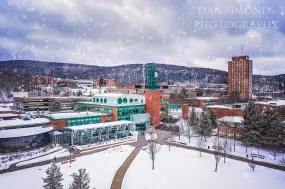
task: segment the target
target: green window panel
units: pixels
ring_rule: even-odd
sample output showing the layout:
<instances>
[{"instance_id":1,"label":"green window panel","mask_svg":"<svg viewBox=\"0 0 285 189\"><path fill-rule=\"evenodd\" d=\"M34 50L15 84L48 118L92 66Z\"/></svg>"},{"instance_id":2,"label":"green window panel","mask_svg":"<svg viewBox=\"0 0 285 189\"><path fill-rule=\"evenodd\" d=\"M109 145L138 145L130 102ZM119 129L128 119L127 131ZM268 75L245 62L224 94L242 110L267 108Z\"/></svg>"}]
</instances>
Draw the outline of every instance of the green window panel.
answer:
<instances>
[{"instance_id":1,"label":"green window panel","mask_svg":"<svg viewBox=\"0 0 285 189\"><path fill-rule=\"evenodd\" d=\"M131 103L133 103L133 99L131 97L130 102Z\"/></svg>"},{"instance_id":2,"label":"green window panel","mask_svg":"<svg viewBox=\"0 0 285 189\"><path fill-rule=\"evenodd\" d=\"M100 103L103 103L103 98L100 98Z\"/></svg>"},{"instance_id":3,"label":"green window panel","mask_svg":"<svg viewBox=\"0 0 285 189\"><path fill-rule=\"evenodd\" d=\"M127 103L127 98L124 98L123 101L125 103Z\"/></svg>"},{"instance_id":4,"label":"green window panel","mask_svg":"<svg viewBox=\"0 0 285 189\"><path fill-rule=\"evenodd\" d=\"M123 101L122 98L118 98L117 102L119 103L117 104L122 104Z\"/></svg>"},{"instance_id":5,"label":"green window panel","mask_svg":"<svg viewBox=\"0 0 285 189\"><path fill-rule=\"evenodd\" d=\"M104 99L104 103L107 103L107 99L105 97Z\"/></svg>"},{"instance_id":6,"label":"green window panel","mask_svg":"<svg viewBox=\"0 0 285 189\"><path fill-rule=\"evenodd\" d=\"M96 98L96 102L98 103L99 102L99 98Z\"/></svg>"}]
</instances>

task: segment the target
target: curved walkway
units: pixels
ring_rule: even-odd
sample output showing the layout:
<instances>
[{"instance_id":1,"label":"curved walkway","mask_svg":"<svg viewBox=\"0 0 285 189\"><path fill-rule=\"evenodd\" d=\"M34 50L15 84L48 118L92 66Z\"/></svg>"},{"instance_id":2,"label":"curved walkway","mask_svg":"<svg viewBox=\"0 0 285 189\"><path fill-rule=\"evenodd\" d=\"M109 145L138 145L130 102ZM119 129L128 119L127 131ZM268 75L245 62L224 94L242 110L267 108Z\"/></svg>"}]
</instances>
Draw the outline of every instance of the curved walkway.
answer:
<instances>
[{"instance_id":1,"label":"curved walkway","mask_svg":"<svg viewBox=\"0 0 285 189\"><path fill-rule=\"evenodd\" d=\"M121 189L122 184L123 180L124 177L126 172L133 161L139 152L140 152L141 148L142 147L136 147L117 171L112 182L111 189Z\"/></svg>"}]
</instances>

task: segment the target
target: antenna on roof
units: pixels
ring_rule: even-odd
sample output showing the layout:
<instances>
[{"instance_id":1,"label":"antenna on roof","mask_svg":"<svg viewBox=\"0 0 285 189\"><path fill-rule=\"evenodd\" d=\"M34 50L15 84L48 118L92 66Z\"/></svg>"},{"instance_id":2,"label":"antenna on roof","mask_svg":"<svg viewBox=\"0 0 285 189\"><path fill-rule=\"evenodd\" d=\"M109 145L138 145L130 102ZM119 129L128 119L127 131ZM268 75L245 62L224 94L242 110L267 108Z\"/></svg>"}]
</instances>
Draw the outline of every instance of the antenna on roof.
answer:
<instances>
[{"instance_id":1,"label":"antenna on roof","mask_svg":"<svg viewBox=\"0 0 285 189\"><path fill-rule=\"evenodd\" d=\"M241 45L241 57L243 53L243 45Z\"/></svg>"}]
</instances>

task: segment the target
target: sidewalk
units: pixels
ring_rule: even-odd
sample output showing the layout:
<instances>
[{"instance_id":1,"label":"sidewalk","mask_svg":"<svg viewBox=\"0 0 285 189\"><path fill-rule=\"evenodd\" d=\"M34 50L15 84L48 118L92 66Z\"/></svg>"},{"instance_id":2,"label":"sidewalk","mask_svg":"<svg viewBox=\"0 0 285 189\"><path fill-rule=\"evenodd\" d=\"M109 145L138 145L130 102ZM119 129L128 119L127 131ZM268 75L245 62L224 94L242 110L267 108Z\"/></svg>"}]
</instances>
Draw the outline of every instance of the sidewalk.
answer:
<instances>
[{"instance_id":1,"label":"sidewalk","mask_svg":"<svg viewBox=\"0 0 285 189\"><path fill-rule=\"evenodd\" d=\"M126 172L133 161L137 155L140 151L141 149L140 147L136 147L133 151L128 157L125 161L117 171L112 182L111 189L121 189L122 184L123 180L124 177Z\"/></svg>"}]
</instances>

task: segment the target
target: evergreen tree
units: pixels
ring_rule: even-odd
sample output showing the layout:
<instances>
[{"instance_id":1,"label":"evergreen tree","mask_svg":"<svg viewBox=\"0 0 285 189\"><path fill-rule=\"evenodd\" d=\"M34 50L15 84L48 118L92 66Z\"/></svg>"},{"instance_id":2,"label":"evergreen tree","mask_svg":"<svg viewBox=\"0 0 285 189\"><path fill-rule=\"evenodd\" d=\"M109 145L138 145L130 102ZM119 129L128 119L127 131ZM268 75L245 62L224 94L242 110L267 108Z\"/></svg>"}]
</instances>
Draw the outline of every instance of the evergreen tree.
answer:
<instances>
[{"instance_id":1,"label":"evergreen tree","mask_svg":"<svg viewBox=\"0 0 285 189\"><path fill-rule=\"evenodd\" d=\"M197 120L196 126L194 128L194 133L201 137L205 138L205 139L211 136L212 134L212 129L210 116L206 108L203 108L202 112L199 118L195 119Z\"/></svg>"},{"instance_id":2,"label":"evergreen tree","mask_svg":"<svg viewBox=\"0 0 285 189\"><path fill-rule=\"evenodd\" d=\"M211 124L213 129L217 128L217 117L215 111L212 109L211 108L209 112L210 114Z\"/></svg>"},{"instance_id":3,"label":"evergreen tree","mask_svg":"<svg viewBox=\"0 0 285 189\"><path fill-rule=\"evenodd\" d=\"M46 189L61 189L63 188L63 184L62 186L61 181L63 180L62 176L64 175L60 172L60 167L58 166L54 163L52 163L50 167L46 170L47 177L46 178L42 178L44 183L43 188Z\"/></svg>"},{"instance_id":4,"label":"evergreen tree","mask_svg":"<svg viewBox=\"0 0 285 189\"><path fill-rule=\"evenodd\" d=\"M285 128L284 123L282 123L280 116L275 110L268 109L263 112L264 128L263 132L262 130L263 145L268 147L271 155L275 158L273 159L276 160L276 158L279 154L280 152L280 147L281 149L283 142L284 144L285 136Z\"/></svg>"},{"instance_id":5,"label":"evergreen tree","mask_svg":"<svg viewBox=\"0 0 285 189\"><path fill-rule=\"evenodd\" d=\"M89 175L90 174L86 173L86 169L79 169L78 172L79 172L78 174L74 173L71 176L73 177L73 181L70 186L69 189L88 189L91 187L89 186L90 180Z\"/></svg>"},{"instance_id":6,"label":"evergreen tree","mask_svg":"<svg viewBox=\"0 0 285 189\"><path fill-rule=\"evenodd\" d=\"M259 148L262 143L262 137L261 132L263 129L263 125L264 125L261 112L258 109L256 105L252 102L246 107L246 108L243 115L243 126L241 130L241 138L244 143L246 147L246 153L247 151L247 147L250 146L257 146L258 148L258 154L259 152Z\"/></svg>"},{"instance_id":7,"label":"evergreen tree","mask_svg":"<svg viewBox=\"0 0 285 189\"><path fill-rule=\"evenodd\" d=\"M193 127L194 127L196 123L196 119L197 115L195 110L193 106L191 109L191 112L189 120L188 120L190 125Z\"/></svg>"}]
</instances>

